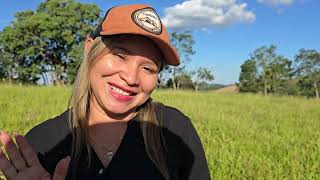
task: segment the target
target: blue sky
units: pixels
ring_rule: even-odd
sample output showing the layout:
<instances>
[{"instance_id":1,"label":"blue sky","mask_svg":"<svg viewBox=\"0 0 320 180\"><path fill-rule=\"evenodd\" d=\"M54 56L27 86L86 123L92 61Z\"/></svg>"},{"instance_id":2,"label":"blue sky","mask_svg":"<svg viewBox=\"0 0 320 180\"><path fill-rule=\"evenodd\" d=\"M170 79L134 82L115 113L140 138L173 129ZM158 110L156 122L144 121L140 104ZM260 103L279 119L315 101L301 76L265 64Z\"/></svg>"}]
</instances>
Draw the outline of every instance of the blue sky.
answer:
<instances>
[{"instance_id":1,"label":"blue sky","mask_svg":"<svg viewBox=\"0 0 320 180\"><path fill-rule=\"evenodd\" d=\"M81 2L97 4L104 12L110 7L121 4L136 3L147 3L153 6L167 25L170 31L176 30L180 31L187 30L191 30L196 42L194 47L196 54L192 56L192 61L187 65L191 69L197 67L203 66L212 68L215 76L215 83L230 84L238 82L240 66L245 60L249 58L250 53L261 46L275 44L278 48L277 52L291 59L302 48L320 50L320 1L318 0L187 0L154 0L150 1L134 0L81 0ZM19 11L30 9L35 10L42 0L30 0L26 1L16 0L0 0L0 31L14 20L14 14Z\"/></svg>"}]
</instances>

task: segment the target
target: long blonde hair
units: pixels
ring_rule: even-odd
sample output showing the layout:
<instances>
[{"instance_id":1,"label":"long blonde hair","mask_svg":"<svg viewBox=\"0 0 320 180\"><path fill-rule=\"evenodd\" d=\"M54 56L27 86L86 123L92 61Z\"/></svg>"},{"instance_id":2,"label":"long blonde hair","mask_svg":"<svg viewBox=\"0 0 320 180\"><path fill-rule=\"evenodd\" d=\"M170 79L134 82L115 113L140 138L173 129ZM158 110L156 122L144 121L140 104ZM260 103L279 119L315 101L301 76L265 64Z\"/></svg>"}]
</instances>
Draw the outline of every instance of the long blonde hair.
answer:
<instances>
[{"instance_id":1,"label":"long blonde hair","mask_svg":"<svg viewBox=\"0 0 320 180\"><path fill-rule=\"evenodd\" d=\"M74 83L71 97L69 101L69 106L70 110L69 117L69 125L72 131L73 140L72 145L72 150L71 173L74 178L76 175L76 171L80 156L84 150L88 156L88 165L90 165L91 159L90 155L91 153L89 141L89 126L88 128L89 107L91 88L89 80L89 73L94 61L103 55L109 53L112 43L116 38L116 36L111 36L109 37L96 37L92 46L87 53L84 53L84 57L79 69ZM165 143L159 125L160 119L156 116L155 109L159 103L152 102L150 97L144 104L137 108L138 114L138 118L141 122L142 131L146 153L156 166L163 176L167 179L169 179L169 174L166 162L165 149ZM130 36L135 36L133 35L121 35L117 37Z\"/></svg>"}]
</instances>

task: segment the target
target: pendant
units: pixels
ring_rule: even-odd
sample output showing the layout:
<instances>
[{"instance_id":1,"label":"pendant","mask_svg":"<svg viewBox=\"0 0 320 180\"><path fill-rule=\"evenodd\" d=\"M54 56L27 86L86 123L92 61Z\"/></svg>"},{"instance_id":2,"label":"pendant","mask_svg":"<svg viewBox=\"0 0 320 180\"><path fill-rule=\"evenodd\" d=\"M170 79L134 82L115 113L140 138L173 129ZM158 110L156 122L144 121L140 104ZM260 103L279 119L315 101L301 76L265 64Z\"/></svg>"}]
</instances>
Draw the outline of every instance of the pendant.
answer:
<instances>
[{"instance_id":1,"label":"pendant","mask_svg":"<svg viewBox=\"0 0 320 180\"><path fill-rule=\"evenodd\" d=\"M109 161L111 161L111 160L113 157L113 153L114 152L110 151L108 153L107 151L107 156Z\"/></svg>"}]
</instances>

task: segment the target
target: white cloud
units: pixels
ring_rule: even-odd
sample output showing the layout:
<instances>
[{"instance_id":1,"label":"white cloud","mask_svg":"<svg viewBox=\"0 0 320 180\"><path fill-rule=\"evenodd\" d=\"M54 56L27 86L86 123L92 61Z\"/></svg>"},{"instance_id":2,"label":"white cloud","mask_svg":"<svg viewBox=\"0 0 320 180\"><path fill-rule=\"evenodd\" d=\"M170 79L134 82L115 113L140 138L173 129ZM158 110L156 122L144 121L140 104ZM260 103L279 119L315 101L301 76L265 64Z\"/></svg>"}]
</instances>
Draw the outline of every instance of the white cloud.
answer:
<instances>
[{"instance_id":1,"label":"white cloud","mask_svg":"<svg viewBox=\"0 0 320 180\"><path fill-rule=\"evenodd\" d=\"M293 0L258 0L259 3L263 3L264 4L277 6L278 5L290 5L295 1Z\"/></svg>"},{"instance_id":2,"label":"white cloud","mask_svg":"<svg viewBox=\"0 0 320 180\"><path fill-rule=\"evenodd\" d=\"M193 29L198 29L214 27L224 26L236 23L249 22L255 21L255 15L253 12L246 10L247 3L238 3L237 0L187 0L180 4L177 4L171 7L166 8L164 17L162 20L164 24L168 27L178 29L184 28Z\"/></svg>"}]
</instances>

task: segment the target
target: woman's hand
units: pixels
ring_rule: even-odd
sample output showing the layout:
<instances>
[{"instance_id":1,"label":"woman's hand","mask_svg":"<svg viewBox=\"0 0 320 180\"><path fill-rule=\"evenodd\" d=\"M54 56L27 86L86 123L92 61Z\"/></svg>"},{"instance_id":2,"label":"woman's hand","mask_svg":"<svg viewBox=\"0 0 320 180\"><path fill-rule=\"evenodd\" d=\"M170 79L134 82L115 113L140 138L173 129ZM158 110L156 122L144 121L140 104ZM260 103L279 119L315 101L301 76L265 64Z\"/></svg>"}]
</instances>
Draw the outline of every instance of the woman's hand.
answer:
<instances>
[{"instance_id":1,"label":"woman's hand","mask_svg":"<svg viewBox=\"0 0 320 180\"><path fill-rule=\"evenodd\" d=\"M6 133L0 130L0 140L4 147L8 155L9 159L5 156L4 152L0 149L0 169L8 180L64 180L66 176L69 164L70 158L68 157L61 160L56 166L53 178L51 176L41 165L36 154L32 148L24 137L20 135L15 135L16 145L12 138Z\"/></svg>"}]
</instances>

